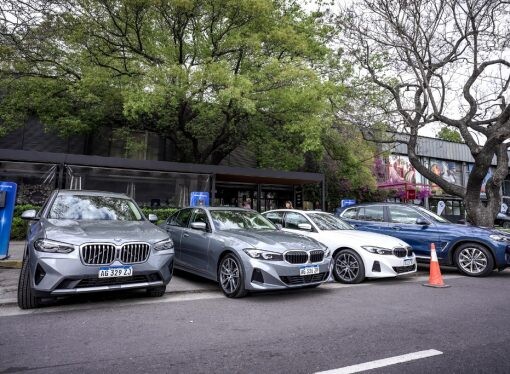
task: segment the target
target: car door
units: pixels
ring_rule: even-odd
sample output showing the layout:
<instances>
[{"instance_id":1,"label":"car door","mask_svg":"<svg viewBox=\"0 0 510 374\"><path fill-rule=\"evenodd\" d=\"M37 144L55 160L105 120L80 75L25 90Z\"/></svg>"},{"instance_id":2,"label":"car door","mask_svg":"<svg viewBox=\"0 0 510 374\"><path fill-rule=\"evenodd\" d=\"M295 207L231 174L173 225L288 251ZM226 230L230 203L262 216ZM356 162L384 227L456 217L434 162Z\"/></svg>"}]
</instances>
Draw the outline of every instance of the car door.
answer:
<instances>
[{"instance_id":1,"label":"car door","mask_svg":"<svg viewBox=\"0 0 510 374\"><path fill-rule=\"evenodd\" d=\"M313 223L306 217L302 214L297 212L287 212L284 217L284 221L283 230L286 231L300 234L308 236L318 240L319 233L317 231ZM311 226L311 230L307 230L299 228L299 224L307 224Z\"/></svg>"},{"instance_id":2,"label":"car door","mask_svg":"<svg viewBox=\"0 0 510 374\"><path fill-rule=\"evenodd\" d=\"M200 208L192 209L192 214L187 228L184 228L181 239L181 258L184 265L196 271L203 273L207 273L209 269L209 246L211 238L211 226L206 211ZM191 227L193 222L201 222L206 224L206 230L195 229Z\"/></svg>"},{"instance_id":3,"label":"car door","mask_svg":"<svg viewBox=\"0 0 510 374\"><path fill-rule=\"evenodd\" d=\"M438 251L438 257L440 257L441 242L440 237L440 233L435 224L421 215L418 211L408 206L388 205L389 223L389 230L388 234L403 240L407 243L412 246L417 257L422 257L426 258L430 257L430 244L434 242ZM429 224L417 224L417 219L423 222L429 222Z\"/></svg>"},{"instance_id":4,"label":"car door","mask_svg":"<svg viewBox=\"0 0 510 374\"><path fill-rule=\"evenodd\" d=\"M170 216L165 223L164 228L168 232L174 243L175 253L175 260L177 264L182 264L181 242L183 231L187 228L188 224L190 218L192 213L192 209L187 208L179 211Z\"/></svg>"},{"instance_id":5,"label":"car door","mask_svg":"<svg viewBox=\"0 0 510 374\"><path fill-rule=\"evenodd\" d=\"M388 227L385 217L385 212L384 205L369 205L365 206L361 206L357 207L356 211L356 215L354 216L353 212L347 211L341 217L345 218L347 212L347 217L351 217L345 220L350 223L354 227L359 230L368 231L379 233L385 233Z\"/></svg>"}]
</instances>

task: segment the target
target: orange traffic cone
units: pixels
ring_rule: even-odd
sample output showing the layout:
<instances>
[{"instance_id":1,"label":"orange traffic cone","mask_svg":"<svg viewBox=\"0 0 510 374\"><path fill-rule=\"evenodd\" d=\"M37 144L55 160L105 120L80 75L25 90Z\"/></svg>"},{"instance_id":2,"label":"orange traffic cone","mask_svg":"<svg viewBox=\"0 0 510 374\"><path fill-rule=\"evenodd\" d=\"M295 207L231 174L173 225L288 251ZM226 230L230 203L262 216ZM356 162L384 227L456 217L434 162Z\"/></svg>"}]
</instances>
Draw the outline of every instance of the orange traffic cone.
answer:
<instances>
[{"instance_id":1,"label":"orange traffic cone","mask_svg":"<svg viewBox=\"0 0 510 374\"><path fill-rule=\"evenodd\" d=\"M429 282L422 285L436 288L446 288L451 286L444 284L440 270L435 247L435 243L431 243L431 252L430 267L430 271Z\"/></svg>"}]
</instances>

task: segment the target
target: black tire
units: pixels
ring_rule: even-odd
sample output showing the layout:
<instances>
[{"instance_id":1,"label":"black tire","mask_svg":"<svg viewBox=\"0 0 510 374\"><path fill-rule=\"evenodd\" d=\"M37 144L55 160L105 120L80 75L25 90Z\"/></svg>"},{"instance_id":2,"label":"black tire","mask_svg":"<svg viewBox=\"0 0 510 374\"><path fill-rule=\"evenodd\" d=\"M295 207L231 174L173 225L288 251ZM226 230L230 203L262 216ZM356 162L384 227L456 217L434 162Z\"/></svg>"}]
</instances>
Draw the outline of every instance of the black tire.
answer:
<instances>
[{"instance_id":1,"label":"black tire","mask_svg":"<svg viewBox=\"0 0 510 374\"><path fill-rule=\"evenodd\" d=\"M166 290L166 286L160 286L158 287L150 288L146 291L148 296L151 297L161 297L165 294Z\"/></svg>"},{"instance_id":2,"label":"black tire","mask_svg":"<svg viewBox=\"0 0 510 374\"><path fill-rule=\"evenodd\" d=\"M462 273L469 276L478 277L484 277L489 275L494 270L494 260L489 250L483 246L477 243L464 243L457 248L454 255L455 264Z\"/></svg>"},{"instance_id":3,"label":"black tire","mask_svg":"<svg viewBox=\"0 0 510 374\"><path fill-rule=\"evenodd\" d=\"M240 298L246 296L247 294L244 283L245 279L243 267L237 257L232 254L228 254L222 257L218 265L218 280L220 287L225 295L230 298Z\"/></svg>"},{"instance_id":4,"label":"black tire","mask_svg":"<svg viewBox=\"0 0 510 374\"><path fill-rule=\"evenodd\" d=\"M36 297L31 287L30 273L29 268L28 261L28 257L24 257L23 261L19 279L18 287L17 300L19 308L24 309L31 309L36 308L40 306L41 302L40 298Z\"/></svg>"},{"instance_id":5,"label":"black tire","mask_svg":"<svg viewBox=\"0 0 510 374\"><path fill-rule=\"evenodd\" d=\"M510 221L506 221L502 223L502 227L506 229L510 229Z\"/></svg>"},{"instance_id":6,"label":"black tire","mask_svg":"<svg viewBox=\"0 0 510 374\"><path fill-rule=\"evenodd\" d=\"M351 284L356 284L362 282L365 278L365 270L363 261L359 255L354 250L348 249L344 249L337 252L334 256L332 270L335 280L342 283Z\"/></svg>"}]
</instances>

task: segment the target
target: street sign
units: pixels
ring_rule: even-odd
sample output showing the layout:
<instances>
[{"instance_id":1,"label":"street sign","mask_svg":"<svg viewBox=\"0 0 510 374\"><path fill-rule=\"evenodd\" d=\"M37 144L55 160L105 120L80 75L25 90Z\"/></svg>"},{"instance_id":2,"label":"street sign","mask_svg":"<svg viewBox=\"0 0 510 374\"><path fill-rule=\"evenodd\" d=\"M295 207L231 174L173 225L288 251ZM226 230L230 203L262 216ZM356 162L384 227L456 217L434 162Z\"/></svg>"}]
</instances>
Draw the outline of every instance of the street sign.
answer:
<instances>
[{"instance_id":1,"label":"street sign","mask_svg":"<svg viewBox=\"0 0 510 374\"><path fill-rule=\"evenodd\" d=\"M8 251L13 215L16 197L16 193L17 187L16 183L10 182L0 182L0 260L8 258Z\"/></svg>"},{"instance_id":2,"label":"street sign","mask_svg":"<svg viewBox=\"0 0 510 374\"><path fill-rule=\"evenodd\" d=\"M341 202L341 208L357 204L355 199L342 199Z\"/></svg>"},{"instance_id":3,"label":"street sign","mask_svg":"<svg viewBox=\"0 0 510 374\"><path fill-rule=\"evenodd\" d=\"M190 205L191 207L202 206L209 206L209 192L191 192L190 195Z\"/></svg>"}]
</instances>

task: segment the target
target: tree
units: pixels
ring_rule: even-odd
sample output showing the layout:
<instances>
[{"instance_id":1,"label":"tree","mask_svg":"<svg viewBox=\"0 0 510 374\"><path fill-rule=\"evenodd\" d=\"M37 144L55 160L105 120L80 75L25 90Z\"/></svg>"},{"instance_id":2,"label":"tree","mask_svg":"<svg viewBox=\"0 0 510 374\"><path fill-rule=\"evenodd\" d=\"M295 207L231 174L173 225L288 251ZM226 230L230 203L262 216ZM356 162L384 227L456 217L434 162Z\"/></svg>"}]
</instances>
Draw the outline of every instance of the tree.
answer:
<instances>
[{"instance_id":1,"label":"tree","mask_svg":"<svg viewBox=\"0 0 510 374\"><path fill-rule=\"evenodd\" d=\"M324 85L317 68L324 62L329 51L323 42L331 30L320 23L321 13L308 14L292 1L180 0L143 1L99 0L40 0L32 3L8 1L2 10L11 15L4 17L0 35L1 76L0 89L5 94L0 106L1 126L5 129L21 124L27 113L35 114L49 127L56 127L62 133L88 132L100 126L125 129L153 131L168 139L174 150L173 161L217 164L241 144L247 144L259 152L261 165L265 165L267 160L281 160L277 167L294 168L302 164L304 152L320 150L321 132L331 121L324 117L326 105ZM25 95L20 95L20 87L24 87Z\"/></svg>"},{"instance_id":2,"label":"tree","mask_svg":"<svg viewBox=\"0 0 510 374\"><path fill-rule=\"evenodd\" d=\"M360 65L360 72L365 74L367 92L386 94L387 100L373 101L371 95L361 96L357 107L364 109L345 116L362 128L366 137L372 140L382 140L372 129L372 124L383 124L398 133L397 140L407 144L409 160L418 172L450 194L462 197L465 201L468 220L476 225L492 226L501 202L500 188L508 172L507 140L510 136L510 106L507 102L510 82L510 65L508 50L509 5L507 1L453 0L428 0L406 1L380 0L359 0L341 14L338 25L342 28L342 43L347 52ZM466 187L450 183L435 174L423 164L417 154L418 130L433 122L458 129L475 160ZM497 167L486 185L486 203L480 200L482 183L489 170L493 157L497 159ZM477 142L477 136L486 140Z\"/></svg>"},{"instance_id":3,"label":"tree","mask_svg":"<svg viewBox=\"0 0 510 374\"><path fill-rule=\"evenodd\" d=\"M463 143L463 141L462 137L458 131L459 130L452 129L448 127L443 127L436 133L436 137L443 140L453 142L459 143Z\"/></svg>"}]
</instances>

